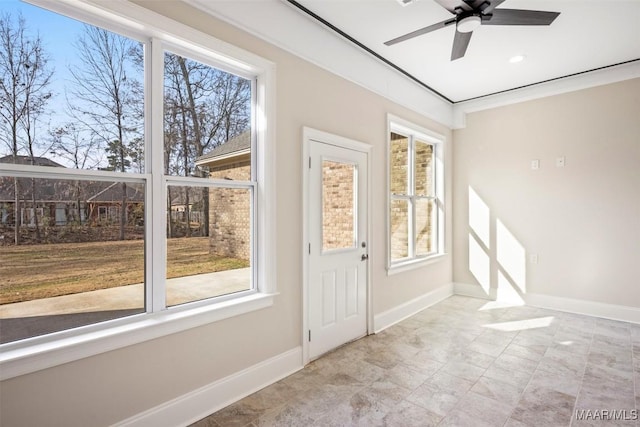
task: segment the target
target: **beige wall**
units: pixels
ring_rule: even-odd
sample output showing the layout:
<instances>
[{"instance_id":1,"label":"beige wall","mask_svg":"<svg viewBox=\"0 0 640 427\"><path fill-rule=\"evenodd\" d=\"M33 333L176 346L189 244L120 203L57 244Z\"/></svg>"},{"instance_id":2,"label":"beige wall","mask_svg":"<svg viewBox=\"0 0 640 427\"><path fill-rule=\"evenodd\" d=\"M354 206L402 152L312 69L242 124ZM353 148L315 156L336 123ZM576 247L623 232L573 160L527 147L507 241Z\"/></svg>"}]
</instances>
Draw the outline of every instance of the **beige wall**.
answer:
<instances>
[{"instance_id":1,"label":"beige wall","mask_svg":"<svg viewBox=\"0 0 640 427\"><path fill-rule=\"evenodd\" d=\"M476 113L468 115L466 128L454 132L454 261L454 281L469 284L484 283L483 265L489 265L490 285L494 289L500 281L523 286L528 293L571 298L640 308L640 156L640 78ZM521 261L522 254L538 254L538 264ZM566 167L555 167L556 157L566 157ZM531 170L532 159L540 159L540 170ZM469 203L470 189L475 192L474 201Z\"/></svg>"},{"instance_id":2,"label":"beige wall","mask_svg":"<svg viewBox=\"0 0 640 427\"><path fill-rule=\"evenodd\" d=\"M307 126L372 144L372 228L374 232L370 239L374 310L378 314L450 282L452 268L450 256L428 267L388 277L385 270L386 254L385 218L386 206L386 114L390 113L442 134L450 141L451 132L446 128L238 30L179 3L162 1L137 1L145 6L273 61L277 66L276 154L277 158L277 255L272 257L277 263L279 295L273 307L198 328L8 380L1 383L0 404L2 408L0 422L3 426L32 425L96 426L114 423L301 345L302 254L300 250L302 235L302 183L301 169L302 126ZM450 215L451 168L446 181ZM450 159L448 142L445 146L447 163Z\"/></svg>"}]
</instances>

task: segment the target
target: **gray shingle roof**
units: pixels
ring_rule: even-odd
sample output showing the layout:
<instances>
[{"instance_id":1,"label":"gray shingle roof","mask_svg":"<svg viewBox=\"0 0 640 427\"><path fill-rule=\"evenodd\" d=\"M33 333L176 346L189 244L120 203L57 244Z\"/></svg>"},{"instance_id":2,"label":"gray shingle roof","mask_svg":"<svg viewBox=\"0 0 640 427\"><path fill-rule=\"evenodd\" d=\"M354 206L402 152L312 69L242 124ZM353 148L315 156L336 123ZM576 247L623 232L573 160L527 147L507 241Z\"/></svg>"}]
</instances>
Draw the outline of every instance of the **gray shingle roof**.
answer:
<instances>
[{"instance_id":1,"label":"gray shingle roof","mask_svg":"<svg viewBox=\"0 0 640 427\"><path fill-rule=\"evenodd\" d=\"M41 166L60 167L65 167L60 164L47 158L43 157L34 157L33 164L31 160L30 156L19 155L15 159L12 155L8 155L0 158L0 163L10 164L29 165Z\"/></svg>"},{"instance_id":2,"label":"gray shingle roof","mask_svg":"<svg viewBox=\"0 0 640 427\"><path fill-rule=\"evenodd\" d=\"M202 163L203 161L214 160L217 158L241 152L250 149L251 143L251 133L249 129L224 143L216 147L196 160L198 163Z\"/></svg>"}]
</instances>

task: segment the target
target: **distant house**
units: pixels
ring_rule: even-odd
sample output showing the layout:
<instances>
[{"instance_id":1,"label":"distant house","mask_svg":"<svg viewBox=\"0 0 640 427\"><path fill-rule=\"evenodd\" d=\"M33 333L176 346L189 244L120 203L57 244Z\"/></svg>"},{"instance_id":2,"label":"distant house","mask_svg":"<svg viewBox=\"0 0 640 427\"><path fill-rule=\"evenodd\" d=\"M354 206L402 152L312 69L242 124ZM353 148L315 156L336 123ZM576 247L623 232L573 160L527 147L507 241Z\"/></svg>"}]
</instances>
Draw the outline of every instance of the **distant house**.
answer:
<instances>
[{"instance_id":1,"label":"distant house","mask_svg":"<svg viewBox=\"0 0 640 427\"><path fill-rule=\"evenodd\" d=\"M23 205L20 209L20 223L24 226L35 226L36 214L40 224L44 223L65 224L68 218L67 211L69 205L76 205L77 203L72 197L73 191L66 184L63 189L53 181L42 179L32 180L28 178L22 178L0 177L0 224L15 225L15 202L16 180L19 191L19 197ZM10 164L55 167L65 167L60 164L45 157L16 156L9 155L0 158L0 163ZM77 208L72 210L77 213Z\"/></svg>"},{"instance_id":2,"label":"distant house","mask_svg":"<svg viewBox=\"0 0 640 427\"><path fill-rule=\"evenodd\" d=\"M56 162L44 157L33 157L21 155L16 156L9 155L0 157L0 163L10 164L25 165L43 166L52 167L64 167L64 166Z\"/></svg>"},{"instance_id":3,"label":"distant house","mask_svg":"<svg viewBox=\"0 0 640 427\"><path fill-rule=\"evenodd\" d=\"M201 227L204 219L202 216L204 194L207 192L200 188L188 187L177 187L169 186L167 190L168 201L170 209L170 215L168 218L170 230L169 231L171 237L176 237L182 235L186 230L187 223L192 231ZM183 228L182 232L176 230L176 226Z\"/></svg>"},{"instance_id":4,"label":"distant house","mask_svg":"<svg viewBox=\"0 0 640 427\"><path fill-rule=\"evenodd\" d=\"M88 209L88 218L92 221L98 223L117 223L120 219L120 211L122 207L123 199L123 195L126 194L127 212L127 222L136 225L144 219L144 192L140 185L126 184L123 192L123 183L102 183L102 187L107 186L90 197L86 201Z\"/></svg>"},{"instance_id":5,"label":"distant house","mask_svg":"<svg viewBox=\"0 0 640 427\"><path fill-rule=\"evenodd\" d=\"M216 188L209 191L209 213L210 223L209 227L210 245L210 252L215 255L249 260L251 251L251 226L250 195L243 189ZM213 149L196 160L196 165L208 169L211 178L229 180L251 180L251 131L246 131Z\"/></svg>"},{"instance_id":6,"label":"distant house","mask_svg":"<svg viewBox=\"0 0 640 427\"><path fill-rule=\"evenodd\" d=\"M123 196L121 183L94 181L84 181L18 178L3 176L0 180L0 224L15 225L15 195L17 182L20 205L20 225L34 228L37 220L39 225L54 226L63 226L73 222L81 224L89 220L95 223L105 224L118 222ZM126 184L127 216L129 222L143 218L144 194L138 185ZM0 157L0 163L56 167L65 167L45 157L13 156Z\"/></svg>"}]
</instances>

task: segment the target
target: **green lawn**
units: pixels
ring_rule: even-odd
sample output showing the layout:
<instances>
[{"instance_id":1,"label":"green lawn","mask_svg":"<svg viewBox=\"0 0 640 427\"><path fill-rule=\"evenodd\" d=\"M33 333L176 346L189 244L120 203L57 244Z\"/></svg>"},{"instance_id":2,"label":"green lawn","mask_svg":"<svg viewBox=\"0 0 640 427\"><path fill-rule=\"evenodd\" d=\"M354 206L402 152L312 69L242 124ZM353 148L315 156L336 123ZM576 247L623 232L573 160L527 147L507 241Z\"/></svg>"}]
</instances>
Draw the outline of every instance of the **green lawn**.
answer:
<instances>
[{"instance_id":1,"label":"green lawn","mask_svg":"<svg viewBox=\"0 0 640 427\"><path fill-rule=\"evenodd\" d=\"M0 304L6 304L139 283L144 282L144 244L142 240L14 246L0 246ZM209 254L209 237L193 237L191 238L176 238L167 240L167 277L171 278L218 271L247 267L249 263L244 260L216 257Z\"/></svg>"}]
</instances>

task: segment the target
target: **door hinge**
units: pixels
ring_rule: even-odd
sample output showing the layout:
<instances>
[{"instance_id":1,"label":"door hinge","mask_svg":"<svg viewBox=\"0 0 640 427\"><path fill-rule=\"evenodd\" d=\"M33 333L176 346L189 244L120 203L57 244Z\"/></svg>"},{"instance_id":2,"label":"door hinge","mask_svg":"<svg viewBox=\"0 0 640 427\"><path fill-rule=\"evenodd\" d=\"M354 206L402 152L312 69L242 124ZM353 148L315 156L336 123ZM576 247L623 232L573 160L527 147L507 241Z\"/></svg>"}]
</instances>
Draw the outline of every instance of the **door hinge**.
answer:
<instances>
[{"instance_id":1,"label":"door hinge","mask_svg":"<svg viewBox=\"0 0 640 427\"><path fill-rule=\"evenodd\" d=\"M309 157L309 162L308 163L310 169L311 167L311 157Z\"/></svg>"},{"instance_id":2,"label":"door hinge","mask_svg":"<svg viewBox=\"0 0 640 427\"><path fill-rule=\"evenodd\" d=\"M308 249L308 253L311 254L311 245L309 242Z\"/></svg>"},{"instance_id":3,"label":"door hinge","mask_svg":"<svg viewBox=\"0 0 640 427\"><path fill-rule=\"evenodd\" d=\"M311 330L308 330L308 340L310 343L311 339Z\"/></svg>"}]
</instances>

